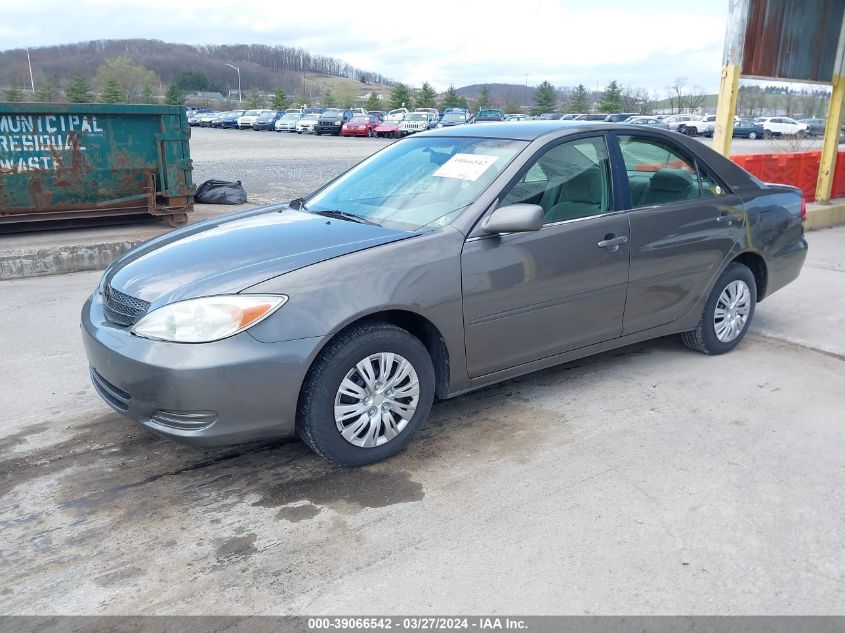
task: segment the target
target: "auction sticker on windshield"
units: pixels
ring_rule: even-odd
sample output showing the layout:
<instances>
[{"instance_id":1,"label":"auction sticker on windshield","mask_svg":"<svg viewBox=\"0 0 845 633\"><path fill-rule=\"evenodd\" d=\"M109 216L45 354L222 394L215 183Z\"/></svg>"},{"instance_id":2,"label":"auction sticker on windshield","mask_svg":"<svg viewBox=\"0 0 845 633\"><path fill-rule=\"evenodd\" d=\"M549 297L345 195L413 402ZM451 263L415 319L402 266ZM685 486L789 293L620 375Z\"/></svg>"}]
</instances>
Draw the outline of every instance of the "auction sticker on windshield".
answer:
<instances>
[{"instance_id":1,"label":"auction sticker on windshield","mask_svg":"<svg viewBox=\"0 0 845 633\"><path fill-rule=\"evenodd\" d=\"M453 178L469 181L475 181L499 158L495 156L471 154L456 154L436 171L434 172L433 176Z\"/></svg>"}]
</instances>

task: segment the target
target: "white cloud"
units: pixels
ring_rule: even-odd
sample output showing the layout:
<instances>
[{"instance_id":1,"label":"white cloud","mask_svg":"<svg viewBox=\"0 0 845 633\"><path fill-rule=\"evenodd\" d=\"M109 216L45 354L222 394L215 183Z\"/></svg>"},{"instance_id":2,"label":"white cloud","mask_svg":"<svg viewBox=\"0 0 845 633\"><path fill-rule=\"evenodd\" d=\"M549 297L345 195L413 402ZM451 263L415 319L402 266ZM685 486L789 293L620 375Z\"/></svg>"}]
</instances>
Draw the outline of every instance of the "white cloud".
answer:
<instances>
[{"instance_id":1,"label":"white cloud","mask_svg":"<svg viewBox=\"0 0 845 633\"><path fill-rule=\"evenodd\" d=\"M408 3L390 3L389 8L374 10L371 5L323 0L302 10L283 4L256 5L220 0L82 0L72 5L62 0L31 0L6 6L2 39L6 47L38 46L92 39L123 38L150 38L189 43L262 43L301 47L312 53L337 56L352 64L417 86L426 79L442 90L450 83L506 82L523 83L528 72L530 85L545 80L558 84L603 85L613 78L659 91L677 75L711 90L717 87L728 3L712 1L606 0L593 9L583 2L526 0L519 2L457 2L422 5L426 19L406 19L413 11Z\"/></svg>"}]
</instances>

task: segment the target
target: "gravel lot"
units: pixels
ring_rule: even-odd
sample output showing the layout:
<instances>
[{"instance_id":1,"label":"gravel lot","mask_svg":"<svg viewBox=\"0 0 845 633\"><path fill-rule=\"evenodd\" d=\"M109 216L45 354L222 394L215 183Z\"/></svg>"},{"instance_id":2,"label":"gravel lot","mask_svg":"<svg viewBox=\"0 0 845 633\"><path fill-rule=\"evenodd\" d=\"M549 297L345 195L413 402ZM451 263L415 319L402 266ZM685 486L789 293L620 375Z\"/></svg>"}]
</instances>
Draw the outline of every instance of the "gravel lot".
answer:
<instances>
[{"instance_id":1,"label":"gravel lot","mask_svg":"<svg viewBox=\"0 0 845 633\"><path fill-rule=\"evenodd\" d=\"M394 141L385 139L349 138L240 130L225 130L206 128L192 128L191 150L195 168L193 181L198 184L208 179L241 180L247 190L251 202L266 203L289 199L306 194L373 153ZM807 139L799 141L734 139L732 147L733 154L763 153L818 150L822 140ZM705 144L712 145L712 139L698 138Z\"/></svg>"},{"instance_id":2,"label":"gravel lot","mask_svg":"<svg viewBox=\"0 0 845 633\"><path fill-rule=\"evenodd\" d=\"M385 139L350 138L241 130L225 130L206 128L192 128L191 151L194 162L194 182L199 184L208 179L241 180L248 193L250 202L267 203L294 198L311 191L393 141Z\"/></svg>"}]
</instances>

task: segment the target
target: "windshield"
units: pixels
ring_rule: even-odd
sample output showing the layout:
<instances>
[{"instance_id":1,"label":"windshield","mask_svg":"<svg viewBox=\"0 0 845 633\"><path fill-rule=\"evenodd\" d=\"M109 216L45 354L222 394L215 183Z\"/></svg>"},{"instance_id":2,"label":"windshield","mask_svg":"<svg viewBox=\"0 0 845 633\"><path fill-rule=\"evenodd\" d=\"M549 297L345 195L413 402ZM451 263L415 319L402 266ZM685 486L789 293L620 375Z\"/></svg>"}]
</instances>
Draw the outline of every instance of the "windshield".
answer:
<instances>
[{"instance_id":1,"label":"windshield","mask_svg":"<svg viewBox=\"0 0 845 633\"><path fill-rule=\"evenodd\" d=\"M358 215L376 223L392 225L402 229L415 230L430 224L446 225L478 197L525 146L527 142L502 139L435 137L431 138L414 138L398 142L362 162L323 190L306 200L307 210L312 212L337 211Z\"/></svg>"},{"instance_id":2,"label":"windshield","mask_svg":"<svg viewBox=\"0 0 845 633\"><path fill-rule=\"evenodd\" d=\"M427 115L423 113L411 113L405 116L405 120L412 121L420 121L427 120Z\"/></svg>"},{"instance_id":3,"label":"windshield","mask_svg":"<svg viewBox=\"0 0 845 633\"><path fill-rule=\"evenodd\" d=\"M465 115L461 113L446 113L443 118L444 121L465 121Z\"/></svg>"},{"instance_id":4,"label":"windshield","mask_svg":"<svg viewBox=\"0 0 845 633\"><path fill-rule=\"evenodd\" d=\"M300 115L295 113L287 113L282 116L282 120L288 121L291 120L298 120L300 117Z\"/></svg>"},{"instance_id":5,"label":"windshield","mask_svg":"<svg viewBox=\"0 0 845 633\"><path fill-rule=\"evenodd\" d=\"M353 117L352 121L356 122L365 123L369 122L369 117L365 115L361 115Z\"/></svg>"},{"instance_id":6,"label":"windshield","mask_svg":"<svg viewBox=\"0 0 845 633\"><path fill-rule=\"evenodd\" d=\"M260 113L256 110L248 110L242 115L245 116L256 116Z\"/></svg>"},{"instance_id":7,"label":"windshield","mask_svg":"<svg viewBox=\"0 0 845 633\"><path fill-rule=\"evenodd\" d=\"M262 113L259 117L259 120L265 121L274 118L275 114L276 113L270 112L264 112L266 113Z\"/></svg>"},{"instance_id":8,"label":"windshield","mask_svg":"<svg viewBox=\"0 0 845 633\"><path fill-rule=\"evenodd\" d=\"M478 115L478 118L499 118L503 117L502 111L498 110L481 110Z\"/></svg>"},{"instance_id":9,"label":"windshield","mask_svg":"<svg viewBox=\"0 0 845 633\"><path fill-rule=\"evenodd\" d=\"M311 120L315 120L319 119L320 115L321 114L312 113L314 114L307 114L304 118L304 119Z\"/></svg>"},{"instance_id":10,"label":"windshield","mask_svg":"<svg viewBox=\"0 0 845 633\"><path fill-rule=\"evenodd\" d=\"M344 112L343 110L337 109L327 109L323 112L323 116L328 117L333 117L342 116Z\"/></svg>"}]
</instances>

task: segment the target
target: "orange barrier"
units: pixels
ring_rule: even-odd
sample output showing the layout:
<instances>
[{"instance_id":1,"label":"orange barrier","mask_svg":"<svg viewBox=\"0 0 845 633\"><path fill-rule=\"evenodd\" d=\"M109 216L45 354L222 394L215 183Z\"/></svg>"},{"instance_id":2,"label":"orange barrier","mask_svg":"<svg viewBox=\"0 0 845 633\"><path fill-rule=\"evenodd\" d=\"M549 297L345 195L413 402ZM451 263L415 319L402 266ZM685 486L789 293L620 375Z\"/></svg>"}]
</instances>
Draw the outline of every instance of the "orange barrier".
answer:
<instances>
[{"instance_id":1,"label":"orange barrier","mask_svg":"<svg viewBox=\"0 0 845 633\"><path fill-rule=\"evenodd\" d=\"M763 154L741 155L732 156L731 160L751 173L764 182L788 184L799 188L803 191L806 201L814 201L821 157L821 152L815 152L801 152L782 154ZM845 196L845 152L838 152L832 187L832 197L838 197Z\"/></svg>"}]
</instances>

